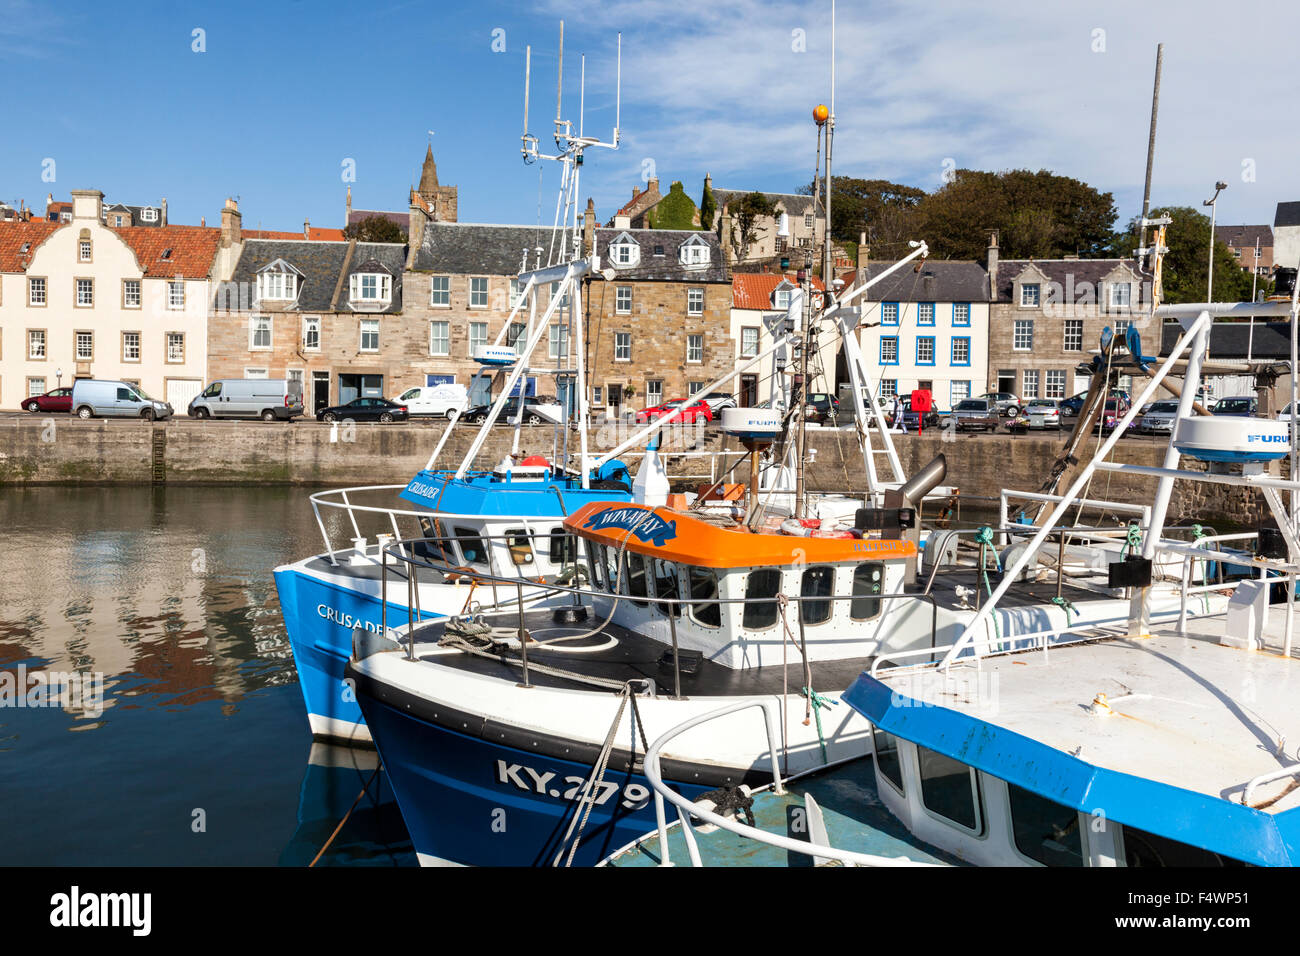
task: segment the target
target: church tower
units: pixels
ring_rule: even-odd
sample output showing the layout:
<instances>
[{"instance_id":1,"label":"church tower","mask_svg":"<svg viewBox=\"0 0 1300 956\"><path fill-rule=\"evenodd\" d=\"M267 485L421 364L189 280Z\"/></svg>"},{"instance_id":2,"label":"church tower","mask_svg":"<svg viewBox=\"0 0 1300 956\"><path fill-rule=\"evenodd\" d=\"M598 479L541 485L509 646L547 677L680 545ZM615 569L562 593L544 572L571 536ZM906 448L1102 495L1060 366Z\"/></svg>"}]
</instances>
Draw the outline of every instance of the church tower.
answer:
<instances>
[{"instance_id":1,"label":"church tower","mask_svg":"<svg viewBox=\"0 0 1300 956\"><path fill-rule=\"evenodd\" d=\"M436 164L433 156L431 144L429 144L423 164L418 189L412 190L411 203L422 207L434 221L457 222L458 186L439 186Z\"/></svg>"}]
</instances>

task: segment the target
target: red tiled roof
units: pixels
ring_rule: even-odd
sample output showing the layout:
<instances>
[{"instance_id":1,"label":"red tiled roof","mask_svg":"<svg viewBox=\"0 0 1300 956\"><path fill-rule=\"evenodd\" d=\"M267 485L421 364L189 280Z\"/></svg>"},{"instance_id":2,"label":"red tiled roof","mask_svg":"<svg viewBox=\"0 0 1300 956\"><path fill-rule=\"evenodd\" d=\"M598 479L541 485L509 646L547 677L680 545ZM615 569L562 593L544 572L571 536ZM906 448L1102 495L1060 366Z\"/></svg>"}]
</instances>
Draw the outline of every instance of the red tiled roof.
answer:
<instances>
[{"instance_id":1,"label":"red tiled roof","mask_svg":"<svg viewBox=\"0 0 1300 956\"><path fill-rule=\"evenodd\" d=\"M132 248L145 275L160 277L181 276L194 279L205 278L210 274L220 241L220 229L215 227L169 225L154 227L114 227L114 231ZM162 259L164 251L171 249L168 259Z\"/></svg>"},{"instance_id":2,"label":"red tiled roof","mask_svg":"<svg viewBox=\"0 0 1300 956\"><path fill-rule=\"evenodd\" d=\"M288 240L303 239L301 232L242 229L241 234L244 239L265 239Z\"/></svg>"},{"instance_id":3,"label":"red tiled roof","mask_svg":"<svg viewBox=\"0 0 1300 956\"><path fill-rule=\"evenodd\" d=\"M343 229L337 228L315 227L308 227L308 239L315 241L343 241L345 238Z\"/></svg>"},{"instance_id":4,"label":"red tiled roof","mask_svg":"<svg viewBox=\"0 0 1300 956\"><path fill-rule=\"evenodd\" d=\"M789 281L792 285L797 284L796 276L792 273L783 276L779 273L734 273L733 278L733 307L739 309L748 309L766 311L773 311L772 298L773 293L783 279ZM820 291L824 288L819 278L813 277L812 282L813 288Z\"/></svg>"},{"instance_id":5,"label":"red tiled roof","mask_svg":"<svg viewBox=\"0 0 1300 956\"><path fill-rule=\"evenodd\" d=\"M64 224L39 220L24 221L6 220L0 222L0 272L8 273L23 272L30 261L32 254L50 234ZM30 243L30 247L26 253L22 252L23 246Z\"/></svg>"}]
</instances>

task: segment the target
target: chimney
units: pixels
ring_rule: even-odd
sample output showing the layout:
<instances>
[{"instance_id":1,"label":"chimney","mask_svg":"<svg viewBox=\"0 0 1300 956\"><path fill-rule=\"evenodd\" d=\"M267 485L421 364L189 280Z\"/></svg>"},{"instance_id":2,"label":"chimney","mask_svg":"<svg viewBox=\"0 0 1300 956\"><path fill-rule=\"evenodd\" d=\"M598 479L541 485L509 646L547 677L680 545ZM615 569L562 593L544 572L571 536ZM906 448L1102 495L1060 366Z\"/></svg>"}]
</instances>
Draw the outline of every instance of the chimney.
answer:
<instances>
[{"instance_id":1,"label":"chimney","mask_svg":"<svg viewBox=\"0 0 1300 956\"><path fill-rule=\"evenodd\" d=\"M998 232L995 230L990 232L986 266L989 284L990 301L996 301L998 293Z\"/></svg>"},{"instance_id":2,"label":"chimney","mask_svg":"<svg viewBox=\"0 0 1300 956\"><path fill-rule=\"evenodd\" d=\"M733 260L733 256L731 236L731 217L725 206L720 221L720 238L723 255L724 265L730 265Z\"/></svg>"},{"instance_id":3,"label":"chimney","mask_svg":"<svg viewBox=\"0 0 1300 956\"><path fill-rule=\"evenodd\" d=\"M161 200L161 220L160 224L165 227L168 223L168 207L167 200L164 196Z\"/></svg>"},{"instance_id":4,"label":"chimney","mask_svg":"<svg viewBox=\"0 0 1300 956\"><path fill-rule=\"evenodd\" d=\"M201 216L200 225L201 228L206 226L206 218L205 216Z\"/></svg>"},{"instance_id":5,"label":"chimney","mask_svg":"<svg viewBox=\"0 0 1300 956\"><path fill-rule=\"evenodd\" d=\"M347 186L346 198L345 227L349 226L352 207L351 187Z\"/></svg>"},{"instance_id":6,"label":"chimney","mask_svg":"<svg viewBox=\"0 0 1300 956\"><path fill-rule=\"evenodd\" d=\"M583 246L584 256L589 257L594 253L594 246L596 219L593 200L589 197L583 219Z\"/></svg>"},{"instance_id":7,"label":"chimney","mask_svg":"<svg viewBox=\"0 0 1300 956\"><path fill-rule=\"evenodd\" d=\"M222 213L221 222L221 247L228 247L242 242L242 215L239 211L236 200L227 197Z\"/></svg>"},{"instance_id":8,"label":"chimney","mask_svg":"<svg viewBox=\"0 0 1300 956\"><path fill-rule=\"evenodd\" d=\"M310 239L310 226L309 219L305 218L304 223L303 229L304 239Z\"/></svg>"},{"instance_id":9,"label":"chimney","mask_svg":"<svg viewBox=\"0 0 1300 956\"><path fill-rule=\"evenodd\" d=\"M635 200L639 196L641 191L639 187L633 187L632 192L632 198Z\"/></svg>"},{"instance_id":10,"label":"chimney","mask_svg":"<svg viewBox=\"0 0 1300 956\"><path fill-rule=\"evenodd\" d=\"M651 178L648 182L647 192L658 194L659 192L659 180L656 178Z\"/></svg>"}]
</instances>

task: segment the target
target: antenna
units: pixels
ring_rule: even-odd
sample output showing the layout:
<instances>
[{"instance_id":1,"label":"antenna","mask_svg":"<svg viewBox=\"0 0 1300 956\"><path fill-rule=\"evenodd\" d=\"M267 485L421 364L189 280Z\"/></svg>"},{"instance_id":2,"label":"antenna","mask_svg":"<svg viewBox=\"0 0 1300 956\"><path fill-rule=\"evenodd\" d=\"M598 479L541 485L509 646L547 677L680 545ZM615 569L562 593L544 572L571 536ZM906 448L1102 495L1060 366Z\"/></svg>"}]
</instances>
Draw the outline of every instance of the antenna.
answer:
<instances>
[{"instance_id":1,"label":"antenna","mask_svg":"<svg viewBox=\"0 0 1300 956\"><path fill-rule=\"evenodd\" d=\"M557 103L556 122L558 128L561 123L562 108L561 110L562 99L563 65L564 21L560 20L559 39L558 69L557 80Z\"/></svg>"}]
</instances>

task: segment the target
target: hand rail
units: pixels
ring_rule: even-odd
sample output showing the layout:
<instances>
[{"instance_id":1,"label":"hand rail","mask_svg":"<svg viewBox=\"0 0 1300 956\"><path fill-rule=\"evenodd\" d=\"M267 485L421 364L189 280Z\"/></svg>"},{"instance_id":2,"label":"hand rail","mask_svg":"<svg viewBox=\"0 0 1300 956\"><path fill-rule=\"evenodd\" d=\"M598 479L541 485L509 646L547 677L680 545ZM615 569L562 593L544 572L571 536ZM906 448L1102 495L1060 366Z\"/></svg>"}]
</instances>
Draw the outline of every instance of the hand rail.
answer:
<instances>
[{"instance_id":1,"label":"hand rail","mask_svg":"<svg viewBox=\"0 0 1300 956\"><path fill-rule=\"evenodd\" d=\"M664 807L665 799L677 809L692 866L703 866L691 819L694 817L740 836L782 849L820 858L835 860L850 865L879 866L931 866L935 865L900 857L894 858L854 852L774 834L717 814L682 796L664 782L660 766L660 752L672 739L692 728L730 714L754 708L762 709L773 778L773 794L784 794L777 754L777 704L769 699L735 703L693 718L666 731L649 746L644 761L644 773L654 792L656 818L661 854L661 866L671 866Z\"/></svg>"},{"instance_id":2,"label":"hand rail","mask_svg":"<svg viewBox=\"0 0 1300 956\"><path fill-rule=\"evenodd\" d=\"M1252 806L1251 799L1255 790L1261 785L1291 776L1300 775L1300 763L1285 766L1259 775L1248 782L1243 793L1242 802L1244 806Z\"/></svg>"}]
</instances>

